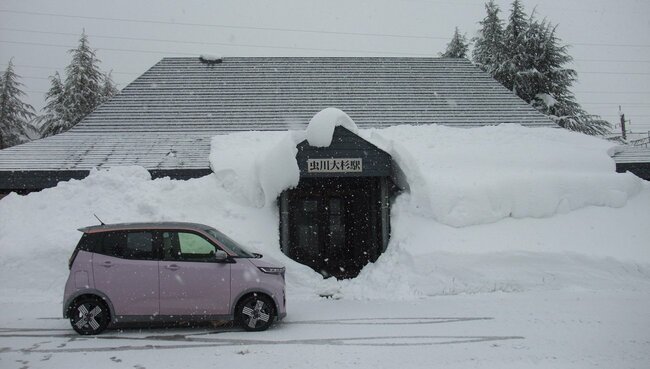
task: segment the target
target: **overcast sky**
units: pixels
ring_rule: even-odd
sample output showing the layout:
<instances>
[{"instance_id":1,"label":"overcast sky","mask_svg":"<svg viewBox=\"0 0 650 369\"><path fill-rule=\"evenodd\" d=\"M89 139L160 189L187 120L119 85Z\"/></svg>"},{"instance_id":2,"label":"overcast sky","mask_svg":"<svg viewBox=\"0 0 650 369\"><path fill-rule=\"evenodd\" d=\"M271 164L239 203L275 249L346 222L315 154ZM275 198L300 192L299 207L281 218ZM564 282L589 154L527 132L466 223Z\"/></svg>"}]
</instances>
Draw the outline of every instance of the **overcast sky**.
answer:
<instances>
[{"instance_id":1,"label":"overcast sky","mask_svg":"<svg viewBox=\"0 0 650 369\"><path fill-rule=\"evenodd\" d=\"M103 1L77 0L0 0L0 62L4 67L12 56L29 94L28 102L38 108L43 107L43 94L49 87L48 76L63 69L69 61L68 49L75 47L82 29L86 29L92 47L96 49L104 70L111 70L120 88L125 86L164 56L192 56L204 53L232 56L434 56L443 51L456 25L471 38L478 29L477 22L485 16L484 1L474 0L345 0L231 1L215 0L153 1L123 0ZM580 82L573 87L578 99L588 111L616 123L619 104L632 121L631 130L650 132L650 0L523 0L527 13L536 8L537 15L559 25L558 34L571 47L570 51L575 60L572 66L578 71ZM509 13L510 1L498 0L504 17Z\"/></svg>"}]
</instances>

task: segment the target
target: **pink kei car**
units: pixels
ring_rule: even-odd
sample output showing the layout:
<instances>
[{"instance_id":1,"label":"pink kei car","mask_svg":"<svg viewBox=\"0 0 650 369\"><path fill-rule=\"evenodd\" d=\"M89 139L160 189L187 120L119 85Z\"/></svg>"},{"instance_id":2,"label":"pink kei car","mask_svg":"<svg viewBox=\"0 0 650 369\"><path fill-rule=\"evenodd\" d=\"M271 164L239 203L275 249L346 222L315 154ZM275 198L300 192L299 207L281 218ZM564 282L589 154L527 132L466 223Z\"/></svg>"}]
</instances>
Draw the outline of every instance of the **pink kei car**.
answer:
<instances>
[{"instance_id":1,"label":"pink kei car","mask_svg":"<svg viewBox=\"0 0 650 369\"><path fill-rule=\"evenodd\" d=\"M83 234L69 261L70 272L65 288L63 308L64 317L69 318L73 329L83 335L97 334L113 323L164 321L175 322L225 320L235 320L248 331L266 330L276 320L286 316L284 268L275 261L247 251L234 241L215 229L200 223L136 223L93 226L80 229Z\"/></svg>"}]
</instances>

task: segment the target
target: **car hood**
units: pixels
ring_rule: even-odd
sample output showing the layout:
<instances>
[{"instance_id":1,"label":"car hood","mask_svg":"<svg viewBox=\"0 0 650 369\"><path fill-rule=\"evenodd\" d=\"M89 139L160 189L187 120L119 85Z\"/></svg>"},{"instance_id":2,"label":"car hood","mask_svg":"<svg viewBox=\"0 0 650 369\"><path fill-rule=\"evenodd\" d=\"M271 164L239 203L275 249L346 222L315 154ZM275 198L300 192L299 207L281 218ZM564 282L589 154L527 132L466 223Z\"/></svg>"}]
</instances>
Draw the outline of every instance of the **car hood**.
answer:
<instances>
[{"instance_id":1,"label":"car hood","mask_svg":"<svg viewBox=\"0 0 650 369\"><path fill-rule=\"evenodd\" d=\"M284 265L276 260L272 258L267 256L263 256L262 258L252 258L248 259L251 263L257 267L276 267L280 268L285 266Z\"/></svg>"}]
</instances>

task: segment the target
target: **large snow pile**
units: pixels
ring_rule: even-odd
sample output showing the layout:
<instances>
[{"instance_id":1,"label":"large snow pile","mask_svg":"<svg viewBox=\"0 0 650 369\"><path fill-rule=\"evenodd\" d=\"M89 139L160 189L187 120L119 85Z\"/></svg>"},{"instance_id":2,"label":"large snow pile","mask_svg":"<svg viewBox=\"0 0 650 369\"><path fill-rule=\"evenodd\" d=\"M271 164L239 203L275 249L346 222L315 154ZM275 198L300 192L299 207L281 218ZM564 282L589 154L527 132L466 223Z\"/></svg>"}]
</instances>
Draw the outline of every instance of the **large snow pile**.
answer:
<instances>
[{"instance_id":1,"label":"large snow pile","mask_svg":"<svg viewBox=\"0 0 650 369\"><path fill-rule=\"evenodd\" d=\"M422 126L396 126L364 133L366 138L390 153L405 175L405 181L410 189L409 203L411 212L457 227L494 222L505 217L547 217L591 205L615 207L624 206L628 198L641 190L641 180L631 174L615 174L615 164L607 152L614 144L593 137L558 129L530 128L514 125L489 126L472 129L460 129L434 125Z\"/></svg>"},{"instance_id":2,"label":"large snow pile","mask_svg":"<svg viewBox=\"0 0 650 369\"><path fill-rule=\"evenodd\" d=\"M88 178L60 183L57 187L24 196L11 194L0 202L0 299L59 299L67 276L67 261L80 235L75 229L96 223L94 213L107 222L176 220L198 222L214 226L251 248L286 263L289 298L308 298L324 294L353 298L415 298L425 295L477 292L583 288L641 289L650 292L650 253L646 242L650 237L650 185L630 174L616 174L607 152L611 143L557 129L534 129L512 126L459 129L433 126L403 127L360 131L360 135L391 153L409 187L396 198L391 212L392 238L387 250L375 264L366 266L358 278L347 281L325 280L310 269L285 257L279 248L277 194L297 184L300 175L295 161L296 145L307 137L305 132L247 132L213 138L211 164L215 174L191 180L152 179L143 168L131 167L92 172Z\"/></svg>"}]
</instances>

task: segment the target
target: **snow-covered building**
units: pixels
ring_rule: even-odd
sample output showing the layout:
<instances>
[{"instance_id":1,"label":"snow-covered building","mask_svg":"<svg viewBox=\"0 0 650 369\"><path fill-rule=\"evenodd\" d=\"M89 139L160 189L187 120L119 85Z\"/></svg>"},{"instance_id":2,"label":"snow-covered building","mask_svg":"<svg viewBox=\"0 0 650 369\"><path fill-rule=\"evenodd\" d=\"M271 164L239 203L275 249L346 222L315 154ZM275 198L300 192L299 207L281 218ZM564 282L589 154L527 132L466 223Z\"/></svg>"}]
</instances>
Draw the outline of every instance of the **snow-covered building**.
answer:
<instances>
[{"instance_id":1,"label":"snow-covered building","mask_svg":"<svg viewBox=\"0 0 650 369\"><path fill-rule=\"evenodd\" d=\"M344 110L360 128L436 124L467 128L506 123L537 127L557 127L553 122L524 102L465 59L427 58L250 57L244 58L164 58L68 132L0 151L0 192L19 191L28 192L54 186L60 181L83 178L94 168L137 165L146 168L154 178L167 176L177 179L200 177L212 172L209 159L212 137L242 131L272 131L303 130L314 115L328 106ZM281 194L278 199L280 215L280 244L285 253L317 270L340 277L354 276L368 261L375 260L388 244L390 195L396 189L391 156L346 128L336 127L331 145L316 148L305 141L298 144L296 157L300 171L300 182L298 186ZM316 258L311 254L314 244L321 244L331 252ZM326 247L326 243L338 244L338 248Z\"/></svg>"},{"instance_id":2,"label":"snow-covered building","mask_svg":"<svg viewBox=\"0 0 650 369\"><path fill-rule=\"evenodd\" d=\"M650 180L650 148L641 146L621 146L613 153L612 157L616 163L616 171L620 173L624 173L628 171L633 173L637 176L646 180Z\"/></svg>"},{"instance_id":3,"label":"snow-covered building","mask_svg":"<svg viewBox=\"0 0 650 369\"><path fill-rule=\"evenodd\" d=\"M59 181L86 176L90 169L127 165L140 165L149 170L154 177L190 178L210 173L208 158L211 136L237 131L302 129L318 111L331 106L339 108L348 113L360 128L381 127L402 124L438 124L465 127L514 123L530 126L555 126L551 121L518 98L468 61L463 59L425 58L374 58L369 57L339 58L322 57L298 58L275 57L263 58L248 57L219 59L181 58L164 58L68 132L0 151L0 192L22 190L31 191L54 186Z\"/></svg>"}]
</instances>

